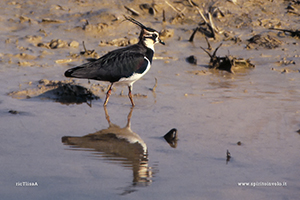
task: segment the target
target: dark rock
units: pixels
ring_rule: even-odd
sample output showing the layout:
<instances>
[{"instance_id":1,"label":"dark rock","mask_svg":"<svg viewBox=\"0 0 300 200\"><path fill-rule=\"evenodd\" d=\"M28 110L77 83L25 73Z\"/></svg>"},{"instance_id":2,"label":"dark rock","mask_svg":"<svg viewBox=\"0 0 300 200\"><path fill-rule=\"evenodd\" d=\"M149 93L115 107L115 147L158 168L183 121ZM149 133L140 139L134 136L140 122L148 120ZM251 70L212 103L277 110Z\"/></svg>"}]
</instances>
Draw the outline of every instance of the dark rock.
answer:
<instances>
[{"instance_id":1,"label":"dark rock","mask_svg":"<svg viewBox=\"0 0 300 200\"><path fill-rule=\"evenodd\" d=\"M164 139L168 142L171 147L176 148L177 146L177 142L178 138L177 133L177 129L174 128L169 131L169 132L164 135Z\"/></svg>"},{"instance_id":2,"label":"dark rock","mask_svg":"<svg viewBox=\"0 0 300 200\"><path fill-rule=\"evenodd\" d=\"M195 65L197 65L197 58L193 55L192 55L188 57L187 56L186 61L189 63Z\"/></svg>"}]
</instances>

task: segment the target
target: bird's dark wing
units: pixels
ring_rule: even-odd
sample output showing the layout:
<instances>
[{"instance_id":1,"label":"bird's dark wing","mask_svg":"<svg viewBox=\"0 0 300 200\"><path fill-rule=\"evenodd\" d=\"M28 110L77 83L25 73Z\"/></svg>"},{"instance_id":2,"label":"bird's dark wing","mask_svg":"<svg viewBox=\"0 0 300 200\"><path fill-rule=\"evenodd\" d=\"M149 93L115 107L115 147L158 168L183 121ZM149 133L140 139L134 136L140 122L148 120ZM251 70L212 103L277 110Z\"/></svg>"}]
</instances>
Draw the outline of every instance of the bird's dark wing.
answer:
<instances>
[{"instance_id":1,"label":"bird's dark wing","mask_svg":"<svg viewBox=\"0 0 300 200\"><path fill-rule=\"evenodd\" d=\"M124 48L115 50L108 53L102 57L95 61L83 64L83 65L70 69L65 72L65 77L71 77L91 79L99 80L104 81L115 82L124 77L130 77L134 73L143 73L146 69L148 64L148 60L144 58L146 52L142 51L138 46L132 46Z\"/></svg>"}]
</instances>

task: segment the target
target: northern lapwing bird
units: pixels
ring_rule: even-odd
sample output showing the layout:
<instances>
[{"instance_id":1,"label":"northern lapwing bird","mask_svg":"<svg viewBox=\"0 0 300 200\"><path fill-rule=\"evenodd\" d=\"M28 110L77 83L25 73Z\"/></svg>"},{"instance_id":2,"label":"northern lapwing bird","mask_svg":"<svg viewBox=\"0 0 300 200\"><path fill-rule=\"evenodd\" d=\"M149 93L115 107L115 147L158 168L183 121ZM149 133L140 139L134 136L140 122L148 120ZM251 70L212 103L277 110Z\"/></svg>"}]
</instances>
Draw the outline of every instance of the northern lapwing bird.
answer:
<instances>
[{"instance_id":1,"label":"northern lapwing bird","mask_svg":"<svg viewBox=\"0 0 300 200\"><path fill-rule=\"evenodd\" d=\"M141 23L130 17L124 16L126 20L128 20L133 23L139 26L141 30L138 43L130 46L114 50L106 54L100 58L94 61L86 63L80 66L70 69L65 72L65 77L71 77L89 79L104 81L110 82L110 86L107 92L105 101L104 102L104 106L106 106L108 101L111 94L112 86L115 84L123 84L127 85L129 90L128 95L130 99L132 106L135 105L131 94L133 83L135 82L148 72L151 66L154 53L154 44L159 43L164 44L164 42L160 40L159 36L160 36L159 32L151 28L145 26Z\"/></svg>"}]
</instances>

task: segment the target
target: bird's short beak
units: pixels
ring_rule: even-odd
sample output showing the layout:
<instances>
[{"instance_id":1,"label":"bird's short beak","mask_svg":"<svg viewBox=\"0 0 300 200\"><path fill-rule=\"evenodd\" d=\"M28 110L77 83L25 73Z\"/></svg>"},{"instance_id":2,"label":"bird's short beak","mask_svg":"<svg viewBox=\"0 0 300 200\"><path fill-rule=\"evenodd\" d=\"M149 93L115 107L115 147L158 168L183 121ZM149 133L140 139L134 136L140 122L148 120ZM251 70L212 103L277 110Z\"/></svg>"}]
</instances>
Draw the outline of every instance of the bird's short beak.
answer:
<instances>
[{"instance_id":1,"label":"bird's short beak","mask_svg":"<svg viewBox=\"0 0 300 200\"><path fill-rule=\"evenodd\" d=\"M159 38L159 43L163 45L165 45L165 43L160 39Z\"/></svg>"}]
</instances>

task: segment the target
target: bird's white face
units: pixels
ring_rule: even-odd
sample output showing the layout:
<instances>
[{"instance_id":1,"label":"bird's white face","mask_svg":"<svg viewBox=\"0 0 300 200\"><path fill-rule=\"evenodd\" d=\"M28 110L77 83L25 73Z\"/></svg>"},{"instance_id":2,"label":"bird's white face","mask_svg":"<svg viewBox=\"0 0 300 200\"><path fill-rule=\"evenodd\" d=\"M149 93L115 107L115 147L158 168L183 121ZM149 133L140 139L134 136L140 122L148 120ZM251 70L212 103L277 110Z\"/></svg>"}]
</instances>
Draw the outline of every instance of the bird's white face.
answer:
<instances>
[{"instance_id":1,"label":"bird's white face","mask_svg":"<svg viewBox=\"0 0 300 200\"><path fill-rule=\"evenodd\" d=\"M158 32L153 30L153 31L144 30L143 37L143 39L145 46L153 50L154 52L154 44L159 43L165 44L159 39L159 34Z\"/></svg>"},{"instance_id":2,"label":"bird's white face","mask_svg":"<svg viewBox=\"0 0 300 200\"><path fill-rule=\"evenodd\" d=\"M140 42L141 42L147 47L153 50L154 52L154 44L159 43L160 43L164 45L166 44L164 42L160 40L159 35L161 34L155 30L149 27L144 26L143 24L128 16L125 16L124 14L125 19L126 19L137 25L141 28L141 30L139 38Z\"/></svg>"}]
</instances>

